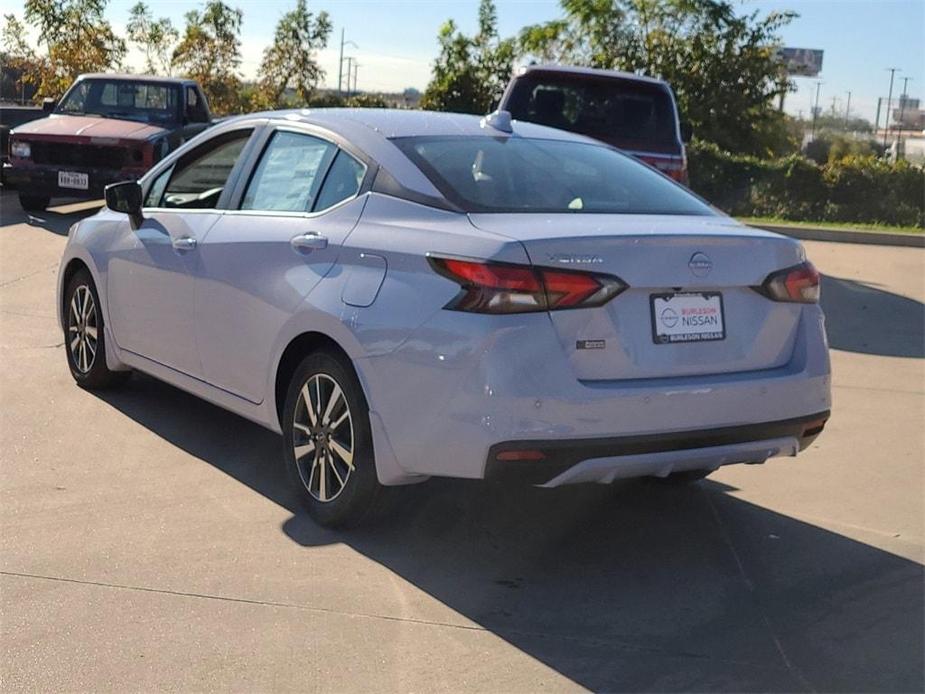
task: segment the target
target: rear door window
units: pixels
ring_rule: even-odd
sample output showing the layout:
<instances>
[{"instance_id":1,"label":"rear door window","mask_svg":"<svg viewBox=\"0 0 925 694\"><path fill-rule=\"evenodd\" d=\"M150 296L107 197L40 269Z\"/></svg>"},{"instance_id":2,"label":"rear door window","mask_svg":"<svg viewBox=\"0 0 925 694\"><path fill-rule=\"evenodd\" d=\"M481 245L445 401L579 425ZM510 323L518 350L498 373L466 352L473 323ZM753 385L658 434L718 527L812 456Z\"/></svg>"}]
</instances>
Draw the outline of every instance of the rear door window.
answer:
<instances>
[{"instance_id":1,"label":"rear door window","mask_svg":"<svg viewBox=\"0 0 925 694\"><path fill-rule=\"evenodd\" d=\"M357 195L365 175L366 166L342 150L337 154L326 176L313 210L324 210Z\"/></svg>"},{"instance_id":2,"label":"rear door window","mask_svg":"<svg viewBox=\"0 0 925 694\"><path fill-rule=\"evenodd\" d=\"M646 143L677 144L676 114L671 97L662 86L637 81L572 75L539 75L526 75L517 79L506 106L514 118L587 135L618 146L638 146Z\"/></svg>"},{"instance_id":3,"label":"rear door window","mask_svg":"<svg viewBox=\"0 0 925 694\"><path fill-rule=\"evenodd\" d=\"M262 156L247 187L240 209L251 210L306 212L311 211L326 172L337 152L336 146L329 142L307 134L280 130L274 133Z\"/></svg>"}]
</instances>

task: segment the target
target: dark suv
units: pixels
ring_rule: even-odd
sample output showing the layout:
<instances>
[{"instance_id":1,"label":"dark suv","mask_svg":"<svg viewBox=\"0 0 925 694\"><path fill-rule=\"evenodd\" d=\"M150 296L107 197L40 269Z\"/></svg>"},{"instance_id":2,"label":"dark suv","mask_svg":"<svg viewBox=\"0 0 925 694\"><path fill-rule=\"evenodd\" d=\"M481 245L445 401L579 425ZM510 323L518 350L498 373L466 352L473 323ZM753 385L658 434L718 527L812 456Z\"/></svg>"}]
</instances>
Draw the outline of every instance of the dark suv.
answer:
<instances>
[{"instance_id":1,"label":"dark suv","mask_svg":"<svg viewBox=\"0 0 925 694\"><path fill-rule=\"evenodd\" d=\"M583 134L619 148L653 166L678 182L687 183L686 157L681 126L673 93L666 82L648 77L614 71L558 65L532 65L521 68L508 85L499 105L500 109L510 112L513 118Z\"/></svg>"}]
</instances>

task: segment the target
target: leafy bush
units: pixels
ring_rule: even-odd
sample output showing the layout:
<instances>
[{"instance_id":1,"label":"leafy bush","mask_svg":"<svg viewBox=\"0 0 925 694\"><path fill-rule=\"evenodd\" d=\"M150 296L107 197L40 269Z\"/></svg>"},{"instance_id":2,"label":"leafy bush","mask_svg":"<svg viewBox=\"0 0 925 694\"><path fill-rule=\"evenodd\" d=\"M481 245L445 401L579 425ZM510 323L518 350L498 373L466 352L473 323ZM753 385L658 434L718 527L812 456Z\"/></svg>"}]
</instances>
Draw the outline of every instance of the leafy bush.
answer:
<instances>
[{"instance_id":1,"label":"leafy bush","mask_svg":"<svg viewBox=\"0 0 925 694\"><path fill-rule=\"evenodd\" d=\"M925 170L905 162L889 163L869 155L851 154L819 165L807 158L795 155L780 159L768 160L729 154L711 143L696 141L688 148L691 188L725 212L738 216L776 217L794 220L893 224L925 227Z\"/></svg>"}]
</instances>

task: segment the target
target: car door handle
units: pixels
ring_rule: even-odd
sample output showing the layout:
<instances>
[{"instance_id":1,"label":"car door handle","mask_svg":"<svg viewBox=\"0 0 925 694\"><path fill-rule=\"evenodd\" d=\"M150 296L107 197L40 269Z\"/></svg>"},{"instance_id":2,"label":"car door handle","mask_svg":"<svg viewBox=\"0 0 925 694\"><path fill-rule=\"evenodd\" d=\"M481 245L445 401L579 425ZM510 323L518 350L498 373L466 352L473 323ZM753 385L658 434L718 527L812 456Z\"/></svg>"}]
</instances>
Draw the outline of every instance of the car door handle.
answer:
<instances>
[{"instance_id":1,"label":"car door handle","mask_svg":"<svg viewBox=\"0 0 925 694\"><path fill-rule=\"evenodd\" d=\"M304 251L321 250L326 248L328 244L328 240L326 237L313 232L302 234L291 239L290 243L292 247L298 251Z\"/></svg>"},{"instance_id":2,"label":"car door handle","mask_svg":"<svg viewBox=\"0 0 925 694\"><path fill-rule=\"evenodd\" d=\"M191 237L186 236L184 237L174 238L172 241L173 248L180 251L186 251L195 249L197 245L196 239Z\"/></svg>"}]
</instances>

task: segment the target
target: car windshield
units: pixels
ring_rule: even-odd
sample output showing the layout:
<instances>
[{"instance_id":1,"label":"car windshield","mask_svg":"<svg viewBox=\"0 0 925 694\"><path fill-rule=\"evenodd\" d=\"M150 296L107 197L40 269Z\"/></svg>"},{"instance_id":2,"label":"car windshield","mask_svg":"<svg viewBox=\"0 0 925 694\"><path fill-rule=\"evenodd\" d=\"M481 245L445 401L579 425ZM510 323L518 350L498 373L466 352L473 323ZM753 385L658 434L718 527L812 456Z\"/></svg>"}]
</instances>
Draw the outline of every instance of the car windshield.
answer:
<instances>
[{"instance_id":1,"label":"car windshield","mask_svg":"<svg viewBox=\"0 0 925 694\"><path fill-rule=\"evenodd\" d=\"M56 113L75 115L93 115L158 124L164 124L179 121L179 89L177 85L163 83L128 80L89 79L80 81L67 92L56 109Z\"/></svg>"},{"instance_id":2,"label":"car windshield","mask_svg":"<svg viewBox=\"0 0 925 694\"><path fill-rule=\"evenodd\" d=\"M471 212L543 212L708 215L716 214L710 206L661 174L610 147L589 143L516 137L479 137L449 136L402 138L392 140L428 177L447 199L464 210Z\"/></svg>"},{"instance_id":3,"label":"car windshield","mask_svg":"<svg viewBox=\"0 0 925 694\"><path fill-rule=\"evenodd\" d=\"M662 86L639 81L594 76L545 74L539 73L521 77L516 80L505 108L511 112L514 118L583 134L618 146L643 148L660 145L678 146L678 140L675 109L669 93Z\"/></svg>"}]
</instances>

